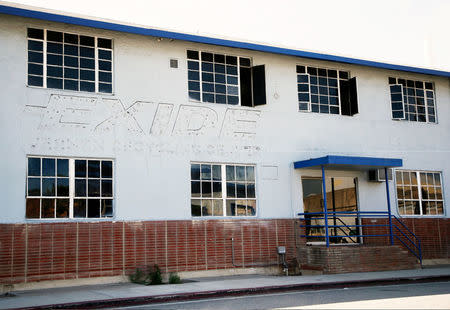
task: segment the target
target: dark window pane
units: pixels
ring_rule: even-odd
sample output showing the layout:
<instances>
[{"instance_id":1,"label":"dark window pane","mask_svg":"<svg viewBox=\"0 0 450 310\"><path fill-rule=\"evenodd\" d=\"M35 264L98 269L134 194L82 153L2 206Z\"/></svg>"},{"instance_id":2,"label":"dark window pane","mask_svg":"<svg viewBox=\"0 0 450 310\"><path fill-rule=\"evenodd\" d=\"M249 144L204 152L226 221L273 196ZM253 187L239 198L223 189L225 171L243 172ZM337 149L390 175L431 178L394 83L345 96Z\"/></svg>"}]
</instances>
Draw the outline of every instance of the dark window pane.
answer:
<instances>
[{"instance_id":1,"label":"dark window pane","mask_svg":"<svg viewBox=\"0 0 450 310\"><path fill-rule=\"evenodd\" d=\"M200 72L196 71L189 70L188 73L188 80L193 80L198 81L199 79L199 73Z\"/></svg>"},{"instance_id":2,"label":"dark window pane","mask_svg":"<svg viewBox=\"0 0 450 310\"><path fill-rule=\"evenodd\" d=\"M86 177L86 160L75 160L75 177Z\"/></svg>"},{"instance_id":3,"label":"dark window pane","mask_svg":"<svg viewBox=\"0 0 450 310\"><path fill-rule=\"evenodd\" d=\"M99 83L99 92L106 93L112 93L112 84L103 83Z\"/></svg>"},{"instance_id":4,"label":"dark window pane","mask_svg":"<svg viewBox=\"0 0 450 310\"><path fill-rule=\"evenodd\" d=\"M201 179L204 180L211 180L211 165L206 164L202 164L201 167Z\"/></svg>"},{"instance_id":5,"label":"dark window pane","mask_svg":"<svg viewBox=\"0 0 450 310\"><path fill-rule=\"evenodd\" d=\"M229 64L233 65L237 65L237 57L233 56L226 56L226 63Z\"/></svg>"},{"instance_id":6,"label":"dark window pane","mask_svg":"<svg viewBox=\"0 0 450 310\"><path fill-rule=\"evenodd\" d=\"M343 71L339 71L339 77L342 79L348 79L349 77L349 76L348 72Z\"/></svg>"},{"instance_id":7,"label":"dark window pane","mask_svg":"<svg viewBox=\"0 0 450 310\"><path fill-rule=\"evenodd\" d=\"M191 181L191 196L194 197L200 197L200 181Z\"/></svg>"},{"instance_id":8,"label":"dark window pane","mask_svg":"<svg viewBox=\"0 0 450 310\"><path fill-rule=\"evenodd\" d=\"M55 199L42 199L42 212L41 217L44 218L55 218Z\"/></svg>"},{"instance_id":9,"label":"dark window pane","mask_svg":"<svg viewBox=\"0 0 450 310\"><path fill-rule=\"evenodd\" d=\"M245 184L239 183L236 184L237 190L237 198L244 198L246 197L245 188Z\"/></svg>"},{"instance_id":10,"label":"dark window pane","mask_svg":"<svg viewBox=\"0 0 450 310\"><path fill-rule=\"evenodd\" d=\"M225 73L225 65L219 64L215 64L214 67L215 72L218 73Z\"/></svg>"},{"instance_id":11,"label":"dark window pane","mask_svg":"<svg viewBox=\"0 0 450 310\"><path fill-rule=\"evenodd\" d=\"M28 60L29 62L38 63L43 63L43 53L37 52L33 52L29 51L28 54Z\"/></svg>"},{"instance_id":12,"label":"dark window pane","mask_svg":"<svg viewBox=\"0 0 450 310\"><path fill-rule=\"evenodd\" d=\"M208 61L212 62L213 60L213 55L212 53L202 52L201 54L203 62L204 61Z\"/></svg>"},{"instance_id":13,"label":"dark window pane","mask_svg":"<svg viewBox=\"0 0 450 310\"><path fill-rule=\"evenodd\" d=\"M112 81L112 73L108 72L99 72L99 80L102 82L106 82L111 83Z\"/></svg>"},{"instance_id":14,"label":"dark window pane","mask_svg":"<svg viewBox=\"0 0 450 310\"><path fill-rule=\"evenodd\" d=\"M43 50L43 42L40 41L28 40L28 50L30 50L42 52Z\"/></svg>"},{"instance_id":15,"label":"dark window pane","mask_svg":"<svg viewBox=\"0 0 450 310\"><path fill-rule=\"evenodd\" d=\"M236 180L239 181L245 181L245 166L236 166Z\"/></svg>"},{"instance_id":16,"label":"dark window pane","mask_svg":"<svg viewBox=\"0 0 450 310\"><path fill-rule=\"evenodd\" d=\"M54 77L62 78L63 74L63 72L62 67L48 66L47 67L47 76Z\"/></svg>"},{"instance_id":17,"label":"dark window pane","mask_svg":"<svg viewBox=\"0 0 450 310\"><path fill-rule=\"evenodd\" d=\"M92 37L84 36L80 36L80 44L83 45L88 46L92 46L93 48L94 44L94 38Z\"/></svg>"},{"instance_id":18,"label":"dark window pane","mask_svg":"<svg viewBox=\"0 0 450 310\"><path fill-rule=\"evenodd\" d=\"M217 198L221 198L222 196L222 184L219 182L213 182L213 197Z\"/></svg>"},{"instance_id":19,"label":"dark window pane","mask_svg":"<svg viewBox=\"0 0 450 310\"><path fill-rule=\"evenodd\" d=\"M212 182L207 181L209 182L201 182L201 185L202 197L211 197L212 191Z\"/></svg>"},{"instance_id":20,"label":"dark window pane","mask_svg":"<svg viewBox=\"0 0 450 310\"><path fill-rule=\"evenodd\" d=\"M194 59L198 60L199 58L199 52L197 51L188 50L187 53L187 58L190 59Z\"/></svg>"},{"instance_id":21,"label":"dark window pane","mask_svg":"<svg viewBox=\"0 0 450 310\"><path fill-rule=\"evenodd\" d=\"M191 215L194 216L201 216L201 200L191 200Z\"/></svg>"},{"instance_id":22,"label":"dark window pane","mask_svg":"<svg viewBox=\"0 0 450 310\"><path fill-rule=\"evenodd\" d=\"M191 167L191 180L200 180L200 165L198 164L192 164Z\"/></svg>"},{"instance_id":23,"label":"dark window pane","mask_svg":"<svg viewBox=\"0 0 450 310\"><path fill-rule=\"evenodd\" d=\"M317 75L317 68L308 67L307 70L307 72L311 75Z\"/></svg>"},{"instance_id":24,"label":"dark window pane","mask_svg":"<svg viewBox=\"0 0 450 310\"><path fill-rule=\"evenodd\" d=\"M215 54L214 57L214 62L221 63L225 63L225 56L220 54Z\"/></svg>"},{"instance_id":25,"label":"dark window pane","mask_svg":"<svg viewBox=\"0 0 450 310\"><path fill-rule=\"evenodd\" d=\"M315 104L311 104L311 111L314 112L319 112L319 106Z\"/></svg>"},{"instance_id":26,"label":"dark window pane","mask_svg":"<svg viewBox=\"0 0 450 310\"><path fill-rule=\"evenodd\" d=\"M227 76L227 82L228 84L237 85L238 83L238 78L234 76Z\"/></svg>"},{"instance_id":27,"label":"dark window pane","mask_svg":"<svg viewBox=\"0 0 450 310\"><path fill-rule=\"evenodd\" d=\"M88 179L88 197L100 197L100 180L96 180Z\"/></svg>"},{"instance_id":28,"label":"dark window pane","mask_svg":"<svg viewBox=\"0 0 450 310\"><path fill-rule=\"evenodd\" d=\"M80 70L80 79L83 80L91 81L95 81L95 71L89 70Z\"/></svg>"},{"instance_id":29,"label":"dark window pane","mask_svg":"<svg viewBox=\"0 0 450 310\"><path fill-rule=\"evenodd\" d=\"M64 53L65 55L78 56L78 46L70 45L66 45L68 44L64 45Z\"/></svg>"},{"instance_id":30,"label":"dark window pane","mask_svg":"<svg viewBox=\"0 0 450 310\"><path fill-rule=\"evenodd\" d=\"M101 216L104 217L112 217L113 215L113 200L109 199L102 199L101 202Z\"/></svg>"},{"instance_id":31,"label":"dark window pane","mask_svg":"<svg viewBox=\"0 0 450 310\"><path fill-rule=\"evenodd\" d=\"M39 178L28 178L28 196L41 196L40 187L41 179Z\"/></svg>"},{"instance_id":32,"label":"dark window pane","mask_svg":"<svg viewBox=\"0 0 450 310\"><path fill-rule=\"evenodd\" d=\"M73 67L77 67L79 66L78 59L77 57L65 56L64 59L64 65L66 66Z\"/></svg>"},{"instance_id":33,"label":"dark window pane","mask_svg":"<svg viewBox=\"0 0 450 310\"><path fill-rule=\"evenodd\" d=\"M40 218L40 199L33 199L27 198L26 201L26 218Z\"/></svg>"},{"instance_id":34,"label":"dark window pane","mask_svg":"<svg viewBox=\"0 0 450 310\"><path fill-rule=\"evenodd\" d=\"M251 60L248 58L240 58L240 66L246 67L250 67L251 63Z\"/></svg>"},{"instance_id":35,"label":"dark window pane","mask_svg":"<svg viewBox=\"0 0 450 310\"><path fill-rule=\"evenodd\" d=\"M64 196L69 196L69 179L67 178L58 178L57 181L57 196L62 197L60 196L66 197Z\"/></svg>"},{"instance_id":36,"label":"dark window pane","mask_svg":"<svg viewBox=\"0 0 450 310\"><path fill-rule=\"evenodd\" d=\"M254 181L255 179L254 167L250 166L247 166L246 169L246 180L249 181Z\"/></svg>"},{"instance_id":37,"label":"dark window pane","mask_svg":"<svg viewBox=\"0 0 450 310\"><path fill-rule=\"evenodd\" d=\"M78 90L78 81L74 80L64 80L64 89L71 90Z\"/></svg>"},{"instance_id":38,"label":"dark window pane","mask_svg":"<svg viewBox=\"0 0 450 310\"><path fill-rule=\"evenodd\" d=\"M101 170L102 168L102 178L112 178L112 161L102 161Z\"/></svg>"},{"instance_id":39,"label":"dark window pane","mask_svg":"<svg viewBox=\"0 0 450 310\"><path fill-rule=\"evenodd\" d=\"M218 83L223 83L224 85L225 81L225 75L223 74L215 74L215 82ZM237 81L237 77L235 77L236 79Z\"/></svg>"},{"instance_id":40,"label":"dark window pane","mask_svg":"<svg viewBox=\"0 0 450 310\"><path fill-rule=\"evenodd\" d=\"M86 180L84 179L76 179L75 182L75 196L78 197L86 197Z\"/></svg>"},{"instance_id":41,"label":"dark window pane","mask_svg":"<svg viewBox=\"0 0 450 310\"><path fill-rule=\"evenodd\" d=\"M339 114L339 107L330 106L330 114Z\"/></svg>"},{"instance_id":42,"label":"dark window pane","mask_svg":"<svg viewBox=\"0 0 450 310\"><path fill-rule=\"evenodd\" d=\"M254 183L250 183L248 184L247 185L247 197L250 198L255 198L255 185Z\"/></svg>"},{"instance_id":43,"label":"dark window pane","mask_svg":"<svg viewBox=\"0 0 450 310\"><path fill-rule=\"evenodd\" d=\"M95 56L95 52L94 48L84 47L80 47L80 55L81 57L94 58Z\"/></svg>"},{"instance_id":44,"label":"dark window pane","mask_svg":"<svg viewBox=\"0 0 450 310\"><path fill-rule=\"evenodd\" d=\"M306 70L305 66L296 66L296 72L299 73L305 73L306 71Z\"/></svg>"},{"instance_id":45,"label":"dark window pane","mask_svg":"<svg viewBox=\"0 0 450 310\"><path fill-rule=\"evenodd\" d=\"M52 65L62 66L62 62L63 58L61 55L47 55L47 64Z\"/></svg>"},{"instance_id":46,"label":"dark window pane","mask_svg":"<svg viewBox=\"0 0 450 310\"><path fill-rule=\"evenodd\" d=\"M45 176L55 176L55 166L56 162L55 159L51 158L43 158L42 161L42 175Z\"/></svg>"},{"instance_id":47,"label":"dark window pane","mask_svg":"<svg viewBox=\"0 0 450 310\"><path fill-rule=\"evenodd\" d=\"M199 63L196 61L188 61L188 69L193 70L199 70Z\"/></svg>"},{"instance_id":48,"label":"dark window pane","mask_svg":"<svg viewBox=\"0 0 450 310\"><path fill-rule=\"evenodd\" d=\"M48 42L47 45L47 53L60 54L62 54L63 46L62 44L58 43L54 43Z\"/></svg>"},{"instance_id":49,"label":"dark window pane","mask_svg":"<svg viewBox=\"0 0 450 310\"><path fill-rule=\"evenodd\" d=\"M318 71L318 75L322 77L326 77L327 75L327 71L328 70L324 69L319 68Z\"/></svg>"},{"instance_id":50,"label":"dark window pane","mask_svg":"<svg viewBox=\"0 0 450 310\"><path fill-rule=\"evenodd\" d=\"M305 74L301 74L297 75L297 82L300 83L308 83L309 81L309 76Z\"/></svg>"},{"instance_id":51,"label":"dark window pane","mask_svg":"<svg viewBox=\"0 0 450 310\"><path fill-rule=\"evenodd\" d=\"M63 33L59 32L49 31L47 31L47 40L49 41L62 42L63 37Z\"/></svg>"},{"instance_id":52,"label":"dark window pane","mask_svg":"<svg viewBox=\"0 0 450 310\"><path fill-rule=\"evenodd\" d=\"M64 41L65 43L78 44L78 35L70 34L65 33L64 36Z\"/></svg>"},{"instance_id":53,"label":"dark window pane","mask_svg":"<svg viewBox=\"0 0 450 310\"><path fill-rule=\"evenodd\" d=\"M28 176L40 176L41 174L41 159L39 158L28 158Z\"/></svg>"},{"instance_id":54,"label":"dark window pane","mask_svg":"<svg viewBox=\"0 0 450 310\"><path fill-rule=\"evenodd\" d=\"M237 75L237 66L227 66L226 69L226 73L229 74L233 75Z\"/></svg>"},{"instance_id":55,"label":"dark window pane","mask_svg":"<svg viewBox=\"0 0 450 310\"><path fill-rule=\"evenodd\" d=\"M69 199L57 199L56 202L56 218L68 218L69 216Z\"/></svg>"},{"instance_id":56,"label":"dark window pane","mask_svg":"<svg viewBox=\"0 0 450 310\"><path fill-rule=\"evenodd\" d=\"M410 87L414 87L414 81L410 80L407 80L407 86Z\"/></svg>"},{"instance_id":57,"label":"dark window pane","mask_svg":"<svg viewBox=\"0 0 450 310\"><path fill-rule=\"evenodd\" d=\"M202 83L202 87L204 92L214 92L214 84L212 83Z\"/></svg>"},{"instance_id":58,"label":"dark window pane","mask_svg":"<svg viewBox=\"0 0 450 310\"><path fill-rule=\"evenodd\" d=\"M337 71L335 70L328 70L328 77L336 78L337 76Z\"/></svg>"},{"instance_id":59,"label":"dark window pane","mask_svg":"<svg viewBox=\"0 0 450 310\"><path fill-rule=\"evenodd\" d=\"M227 96L227 98L228 104L235 105L237 105L239 102L239 97L237 96Z\"/></svg>"},{"instance_id":60,"label":"dark window pane","mask_svg":"<svg viewBox=\"0 0 450 310\"><path fill-rule=\"evenodd\" d=\"M222 180L221 179L221 166L219 165L212 165L212 176L213 180L218 181Z\"/></svg>"},{"instance_id":61,"label":"dark window pane","mask_svg":"<svg viewBox=\"0 0 450 310\"><path fill-rule=\"evenodd\" d=\"M31 86L43 86L43 78L41 77L32 76L28 76L28 85Z\"/></svg>"},{"instance_id":62,"label":"dark window pane","mask_svg":"<svg viewBox=\"0 0 450 310\"><path fill-rule=\"evenodd\" d=\"M215 87L215 92L219 94L225 94L226 92L226 86L222 84L216 84Z\"/></svg>"},{"instance_id":63,"label":"dark window pane","mask_svg":"<svg viewBox=\"0 0 450 310\"><path fill-rule=\"evenodd\" d=\"M77 218L85 218L86 216L86 200L84 199L74 199L73 214L74 217Z\"/></svg>"},{"instance_id":64,"label":"dark window pane","mask_svg":"<svg viewBox=\"0 0 450 310\"><path fill-rule=\"evenodd\" d=\"M396 78L390 77L388 78L389 84L396 84L397 82L396 83Z\"/></svg>"},{"instance_id":65,"label":"dark window pane","mask_svg":"<svg viewBox=\"0 0 450 310\"><path fill-rule=\"evenodd\" d=\"M204 73L203 71L202 76L202 80L205 82L213 82L214 80L214 75L211 73Z\"/></svg>"},{"instance_id":66,"label":"dark window pane","mask_svg":"<svg viewBox=\"0 0 450 310\"><path fill-rule=\"evenodd\" d=\"M190 91L189 94L189 99L193 100L200 101L200 93L198 92L194 92Z\"/></svg>"},{"instance_id":67,"label":"dark window pane","mask_svg":"<svg viewBox=\"0 0 450 310\"><path fill-rule=\"evenodd\" d=\"M213 64L211 63L202 62L202 71L211 72L213 72Z\"/></svg>"},{"instance_id":68,"label":"dark window pane","mask_svg":"<svg viewBox=\"0 0 450 310\"><path fill-rule=\"evenodd\" d=\"M28 28L27 31L28 36L29 38L40 39L44 40L44 31L41 29Z\"/></svg>"},{"instance_id":69,"label":"dark window pane","mask_svg":"<svg viewBox=\"0 0 450 310\"><path fill-rule=\"evenodd\" d=\"M42 181L42 196L55 196L55 178L43 178Z\"/></svg>"},{"instance_id":70,"label":"dark window pane","mask_svg":"<svg viewBox=\"0 0 450 310\"><path fill-rule=\"evenodd\" d=\"M81 58L80 59L80 67L83 68L91 69L95 69L95 63L93 59Z\"/></svg>"},{"instance_id":71,"label":"dark window pane","mask_svg":"<svg viewBox=\"0 0 450 310\"><path fill-rule=\"evenodd\" d=\"M64 71L64 77L67 78L78 79L78 69L65 68Z\"/></svg>"},{"instance_id":72,"label":"dark window pane","mask_svg":"<svg viewBox=\"0 0 450 310\"><path fill-rule=\"evenodd\" d=\"M320 113L329 113L329 107L325 105L320 105L319 110Z\"/></svg>"},{"instance_id":73,"label":"dark window pane","mask_svg":"<svg viewBox=\"0 0 450 310\"><path fill-rule=\"evenodd\" d=\"M309 90L309 84L298 84L298 91L301 92L308 92Z\"/></svg>"},{"instance_id":74,"label":"dark window pane","mask_svg":"<svg viewBox=\"0 0 450 310\"><path fill-rule=\"evenodd\" d=\"M111 71L112 66L110 61L100 61L102 60L98 61L99 66L99 70L107 71Z\"/></svg>"},{"instance_id":75,"label":"dark window pane","mask_svg":"<svg viewBox=\"0 0 450 310\"><path fill-rule=\"evenodd\" d=\"M425 88L431 90L433 89L433 83L427 82L425 82Z\"/></svg>"},{"instance_id":76,"label":"dark window pane","mask_svg":"<svg viewBox=\"0 0 450 310\"><path fill-rule=\"evenodd\" d=\"M192 91L200 91L200 84L199 82L189 81L188 84L188 89Z\"/></svg>"},{"instance_id":77,"label":"dark window pane","mask_svg":"<svg viewBox=\"0 0 450 310\"><path fill-rule=\"evenodd\" d=\"M102 197L113 197L112 180L103 180L102 179L101 184Z\"/></svg>"},{"instance_id":78,"label":"dark window pane","mask_svg":"<svg viewBox=\"0 0 450 310\"><path fill-rule=\"evenodd\" d=\"M88 202L88 218L99 218L100 216L100 200L98 199L89 199Z\"/></svg>"},{"instance_id":79,"label":"dark window pane","mask_svg":"<svg viewBox=\"0 0 450 310\"><path fill-rule=\"evenodd\" d=\"M231 198L235 198L236 196L236 184L234 183L228 182L226 183L227 189L227 197Z\"/></svg>"},{"instance_id":80,"label":"dark window pane","mask_svg":"<svg viewBox=\"0 0 450 310\"><path fill-rule=\"evenodd\" d=\"M98 50L98 55L99 59L112 60L112 52L107 50Z\"/></svg>"},{"instance_id":81,"label":"dark window pane","mask_svg":"<svg viewBox=\"0 0 450 310\"><path fill-rule=\"evenodd\" d=\"M95 92L95 85L94 83L81 81L80 84L80 90L83 91L91 92Z\"/></svg>"},{"instance_id":82,"label":"dark window pane","mask_svg":"<svg viewBox=\"0 0 450 310\"><path fill-rule=\"evenodd\" d=\"M299 93L298 96L299 101L306 102L310 101L309 100L309 94L307 93Z\"/></svg>"},{"instance_id":83,"label":"dark window pane","mask_svg":"<svg viewBox=\"0 0 450 310\"><path fill-rule=\"evenodd\" d=\"M235 168L236 167L232 166L227 165L226 168L226 180L229 181L234 181L235 179Z\"/></svg>"},{"instance_id":84,"label":"dark window pane","mask_svg":"<svg viewBox=\"0 0 450 310\"><path fill-rule=\"evenodd\" d=\"M112 48L112 40L110 39L98 38L97 41L97 46L101 48L113 49Z\"/></svg>"}]
</instances>

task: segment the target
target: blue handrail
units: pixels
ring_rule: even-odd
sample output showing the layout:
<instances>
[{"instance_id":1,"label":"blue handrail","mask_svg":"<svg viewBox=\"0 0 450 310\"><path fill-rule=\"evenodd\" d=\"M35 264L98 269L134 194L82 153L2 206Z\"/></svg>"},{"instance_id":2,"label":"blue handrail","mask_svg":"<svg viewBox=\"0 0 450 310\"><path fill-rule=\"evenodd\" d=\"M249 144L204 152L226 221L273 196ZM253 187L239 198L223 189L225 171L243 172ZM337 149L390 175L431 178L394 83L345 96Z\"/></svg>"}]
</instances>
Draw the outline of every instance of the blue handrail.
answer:
<instances>
[{"instance_id":1,"label":"blue handrail","mask_svg":"<svg viewBox=\"0 0 450 310\"><path fill-rule=\"evenodd\" d=\"M346 224L341 220L340 220L343 225L333 225L327 222L322 225L314 223L314 224L298 225L303 228L325 228L326 230L322 236L322 234L310 235L302 235L299 237L316 238L326 238L327 247L330 239L345 238L350 238L367 237L390 237L390 243L393 244L394 237L414 255L420 262L422 265L422 249L420 239L396 216L384 211L328 211L326 215L324 212L314 212L298 213L300 220L310 221L313 220L321 220L345 217L353 217L362 218L379 217L388 219L388 224ZM344 226L350 230L350 227L389 227L389 234L361 234L355 235L348 233L348 234L342 229ZM329 235L327 231L334 228L337 228L345 234L343 235ZM409 246L402 238L406 239L413 246ZM400 228L395 224L400 223ZM393 218L397 222L393 223ZM409 237L405 232L409 233Z\"/></svg>"}]
</instances>

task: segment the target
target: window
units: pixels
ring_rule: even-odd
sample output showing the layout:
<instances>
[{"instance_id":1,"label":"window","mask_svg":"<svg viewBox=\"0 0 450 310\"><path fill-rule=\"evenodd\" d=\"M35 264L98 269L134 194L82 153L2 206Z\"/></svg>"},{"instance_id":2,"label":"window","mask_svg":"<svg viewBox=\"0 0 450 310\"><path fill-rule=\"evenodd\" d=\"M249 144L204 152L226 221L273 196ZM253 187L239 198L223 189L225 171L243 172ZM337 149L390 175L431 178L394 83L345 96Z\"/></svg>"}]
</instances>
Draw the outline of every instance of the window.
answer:
<instances>
[{"instance_id":1,"label":"window","mask_svg":"<svg viewBox=\"0 0 450 310\"><path fill-rule=\"evenodd\" d=\"M358 113L356 78L350 79L349 72L331 69L327 69L310 66L303 66L299 65L296 67L297 75L298 99L300 111L320 113L331 114L338 114L352 116Z\"/></svg>"},{"instance_id":2,"label":"window","mask_svg":"<svg viewBox=\"0 0 450 310\"><path fill-rule=\"evenodd\" d=\"M28 85L56 89L60 89L91 92L112 93L112 40L108 39L39 29L28 28Z\"/></svg>"},{"instance_id":3,"label":"window","mask_svg":"<svg viewBox=\"0 0 450 310\"><path fill-rule=\"evenodd\" d=\"M212 53L187 50L188 78L188 89L189 99L193 101L233 105L249 106L249 107L266 104L265 81L265 69L264 65L252 67L250 58L241 57Z\"/></svg>"},{"instance_id":4,"label":"window","mask_svg":"<svg viewBox=\"0 0 450 310\"><path fill-rule=\"evenodd\" d=\"M193 217L208 216L256 216L255 166L250 165L239 165L196 163L191 164L191 213Z\"/></svg>"},{"instance_id":5,"label":"window","mask_svg":"<svg viewBox=\"0 0 450 310\"><path fill-rule=\"evenodd\" d=\"M112 217L113 213L113 162L109 160L76 159L44 157L28 157L26 207L26 218L32 219L69 218L97 218Z\"/></svg>"},{"instance_id":6,"label":"window","mask_svg":"<svg viewBox=\"0 0 450 310\"><path fill-rule=\"evenodd\" d=\"M390 91L391 96L392 118L395 119L406 120L418 122L429 122L433 123L436 122L435 100L433 83L420 81L408 80L399 78L389 77Z\"/></svg>"},{"instance_id":7,"label":"window","mask_svg":"<svg viewBox=\"0 0 450 310\"><path fill-rule=\"evenodd\" d=\"M396 170L396 179L397 195L399 214L404 215L442 215L444 211L443 205L444 205L442 190L442 183L441 174L438 172L432 172L414 171Z\"/></svg>"}]
</instances>

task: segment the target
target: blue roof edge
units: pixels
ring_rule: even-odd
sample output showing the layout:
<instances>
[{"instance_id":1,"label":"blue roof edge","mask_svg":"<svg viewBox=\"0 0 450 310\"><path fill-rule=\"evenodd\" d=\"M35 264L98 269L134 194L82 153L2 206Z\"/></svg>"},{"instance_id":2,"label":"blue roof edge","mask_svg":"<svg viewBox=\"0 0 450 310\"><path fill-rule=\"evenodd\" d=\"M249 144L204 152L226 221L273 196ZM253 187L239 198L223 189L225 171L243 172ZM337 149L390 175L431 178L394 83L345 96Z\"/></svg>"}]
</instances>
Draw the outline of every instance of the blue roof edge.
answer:
<instances>
[{"instance_id":1,"label":"blue roof edge","mask_svg":"<svg viewBox=\"0 0 450 310\"><path fill-rule=\"evenodd\" d=\"M327 155L327 156L294 162L294 169L312 167L324 165L339 165L362 166L377 166L381 168L386 167L403 167L403 160L394 158L387 158L365 157L349 156Z\"/></svg>"},{"instance_id":2,"label":"blue roof edge","mask_svg":"<svg viewBox=\"0 0 450 310\"><path fill-rule=\"evenodd\" d=\"M140 27L76 17L21 8L4 5L0 5L0 13L49 21L58 22L107 30L151 36L180 40L206 44L237 48L299 57L329 61L359 65L384 69L401 71L445 77L450 77L450 72L437 70L413 67L359 59L297 50L259 44L222 39L181 33Z\"/></svg>"}]
</instances>

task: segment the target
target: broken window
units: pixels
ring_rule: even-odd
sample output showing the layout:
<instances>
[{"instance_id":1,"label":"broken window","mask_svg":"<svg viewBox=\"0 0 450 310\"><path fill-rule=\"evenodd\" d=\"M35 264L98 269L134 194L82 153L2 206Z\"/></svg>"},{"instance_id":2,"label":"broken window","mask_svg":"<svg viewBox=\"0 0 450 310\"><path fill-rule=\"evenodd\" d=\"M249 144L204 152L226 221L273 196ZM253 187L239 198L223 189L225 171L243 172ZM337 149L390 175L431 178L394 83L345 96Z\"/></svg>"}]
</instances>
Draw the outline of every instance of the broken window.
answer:
<instances>
[{"instance_id":1,"label":"broken window","mask_svg":"<svg viewBox=\"0 0 450 310\"><path fill-rule=\"evenodd\" d=\"M426 122L435 123L436 121L435 97L433 83L429 82L409 80L400 78L389 77L390 93L391 97L392 119L406 120L418 122Z\"/></svg>"},{"instance_id":2,"label":"broken window","mask_svg":"<svg viewBox=\"0 0 450 310\"><path fill-rule=\"evenodd\" d=\"M26 207L26 218L33 219L60 218L97 218L112 217L113 213L113 161L101 159L95 160L43 157L28 157Z\"/></svg>"},{"instance_id":3,"label":"broken window","mask_svg":"<svg viewBox=\"0 0 450 310\"><path fill-rule=\"evenodd\" d=\"M108 39L53 31L40 29L28 28L28 85L47 88L77 91L108 93L112 93L112 40Z\"/></svg>"},{"instance_id":4,"label":"broken window","mask_svg":"<svg viewBox=\"0 0 450 310\"><path fill-rule=\"evenodd\" d=\"M232 165L201 163L193 163L191 166L191 213L193 217L206 216L252 216L256 215L255 167L252 165Z\"/></svg>"},{"instance_id":5,"label":"broken window","mask_svg":"<svg viewBox=\"0 0 450 310\"><path fill-rule=\"evenodd\" d=\"M349 72L332 69L327 69L310 66L302 66L298 65L296 68L297 74L297 84L299 108L300 111L330 114L338 114L352 116L358 113L357 91L356 78L350 78Z\"/></svg>"},{"instance_id":6,"label":"broken window","mask_svg":"<svg viewBox=\"0 0 450 310\"><path fill-rule=\"evenodd\" d=\"M188 78L188 89L189 99L193 101L212 103L235 105L248 106L249 107L266 104L265 75L265 69L264 65L256 66L252 67L250 58L249 58L212 53L187 50Z\"/></svg>"}]
</instances>

